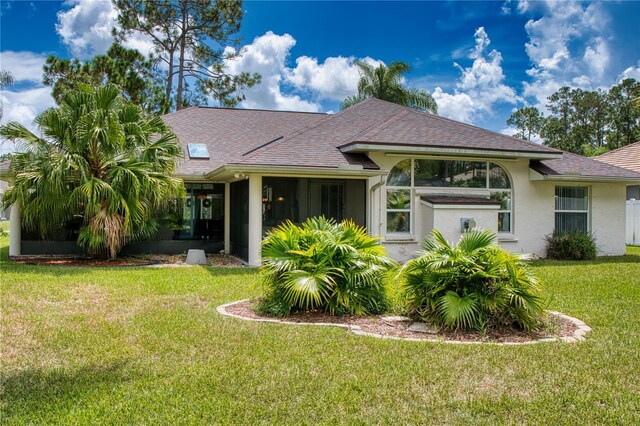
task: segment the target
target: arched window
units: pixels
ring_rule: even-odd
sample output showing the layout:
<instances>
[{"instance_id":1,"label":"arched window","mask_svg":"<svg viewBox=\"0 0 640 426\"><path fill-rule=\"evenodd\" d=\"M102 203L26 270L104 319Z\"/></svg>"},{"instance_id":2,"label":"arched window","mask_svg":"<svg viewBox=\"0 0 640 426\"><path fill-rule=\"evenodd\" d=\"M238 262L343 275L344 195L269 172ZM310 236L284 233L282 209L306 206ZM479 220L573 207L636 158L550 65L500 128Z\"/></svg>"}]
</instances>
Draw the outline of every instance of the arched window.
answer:
<instances>
[{"instance_id":1,"label":"arched window","mask_svg":"<svg viewBox=\"0 0 640 426\"><path fill-rule=\"evenodd\" d=\"M479 161L427 159L407 159L399 162L391 170L387 179L386 209L387 213L387 233L407 234L412 232L413 195L416 189L433 188L469 188L488 189L491 199L497 200L501 202L498 218L498 233L511 233L513 220L512 207L512 186L507 172L501 167L494 163Z\"/></svg>"}]
</instances>

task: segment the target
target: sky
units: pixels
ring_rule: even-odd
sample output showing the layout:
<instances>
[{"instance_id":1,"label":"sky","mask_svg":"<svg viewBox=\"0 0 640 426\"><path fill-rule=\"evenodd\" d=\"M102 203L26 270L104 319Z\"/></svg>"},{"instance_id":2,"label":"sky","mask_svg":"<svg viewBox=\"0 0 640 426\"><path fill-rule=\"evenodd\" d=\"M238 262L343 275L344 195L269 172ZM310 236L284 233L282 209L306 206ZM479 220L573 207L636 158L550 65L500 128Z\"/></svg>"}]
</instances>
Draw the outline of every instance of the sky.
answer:
<instances>
[{"instance_id":1,"label":"sky","mask_svg":"<svg viewBox=\"0 0 640 426\"><path fill-rule=\"evenodd\" d=\"M358 59L375 64L402 61L411 65L405 84L429 91L437 101L440 115L503 133L512 134L505 122L512 112L525 106L535 106L545 111L547 97L564 85L588 90L607 89L627 77L640 78L640 39L638 35L639 1L602 2L502 0L498 1L419 1L397 2L373 1L245 1L241 33L242 57L225 63L230 72L259 72L263 83L246 91L246 99L239 107L305 111L338 112L341 100L355 92L359 74L353 62ZM54 105L49 88L43 86L41 69L47 55L85 60L105 52L112 42L111 30L117 13L109 0L13 1L1 0L0 5L0 69L11 71L17 82L2 92L4 115L1 122L18 121L31 128L37 114ZM126 44L148 54L152 46L145 37L134 36ZM0 151L11 149L5 142Z\"/></svg>"}]
</instances>

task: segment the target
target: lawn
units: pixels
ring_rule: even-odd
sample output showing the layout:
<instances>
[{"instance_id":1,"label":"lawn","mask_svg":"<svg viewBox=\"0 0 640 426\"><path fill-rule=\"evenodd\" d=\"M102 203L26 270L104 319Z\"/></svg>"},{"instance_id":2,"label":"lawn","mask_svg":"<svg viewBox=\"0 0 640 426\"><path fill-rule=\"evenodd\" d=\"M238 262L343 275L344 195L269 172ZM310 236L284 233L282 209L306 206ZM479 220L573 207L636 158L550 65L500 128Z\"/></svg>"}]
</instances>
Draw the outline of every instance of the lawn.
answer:
<instances>
[{"instance_id":1,"label":"lawn","mask_svg":"<svg viewBox=\"0 0 640 426\"><path fill-rule=\"evenodd\" d=\"M6 261L8 237L0 237L2 249L1 302L2 399L1 413L2 424L53 423L59 424L124 423L165 424L217 423L226 424L427 424L431 423L640 424L640 248L630 249L631 255L585 263L540 261L533 265L551 297L549 308L583 319L594 329L590 338L581 344L549 343L518 347L461 345L390 341L357 336L340 329L253 323L218 316L214 311L218 304L259 294L259 283L254 270L204 268L88 268L17 265Z\"/></svg>"}]
</instances>

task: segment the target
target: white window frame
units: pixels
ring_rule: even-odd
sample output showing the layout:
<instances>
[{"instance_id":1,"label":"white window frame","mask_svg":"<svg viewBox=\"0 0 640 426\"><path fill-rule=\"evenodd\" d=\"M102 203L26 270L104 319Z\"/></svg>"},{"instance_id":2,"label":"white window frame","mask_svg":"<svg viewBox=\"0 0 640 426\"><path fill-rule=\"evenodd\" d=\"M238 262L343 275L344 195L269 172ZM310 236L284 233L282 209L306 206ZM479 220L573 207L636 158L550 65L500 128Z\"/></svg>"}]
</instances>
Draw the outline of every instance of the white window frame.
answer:
<instances>
[{"instance_id":1,"label":"white window frame","mask_svg":"<svg viewBox=\"0 0 640 426\"><path fill-rule=\"evenodd\" d=\"M554 233L558 231L555 226L556 220L556 215L559 213L585 213L587 216L586 224L587 228L584 232L590 233L592 228L591 227L591 187L587 185L556 185L554 188ZM587 192L587 206L585 210L559 210L556 208L557 204L556 199L557 198L556 191L559 188L585 188Z\"/></svg>"},{"instance_id":2,"label":"white window frame","mask_svg":"<svg viewBox=\"0 0 640 426\"><path fill-rule=\"evenodd\" d=\"M509 218L509 231L498 231L498 236L503 235L514 235L514 203L513 180L505 167L493 161L488 160L449 158L417 158L411 157L401 159L395 163L391 170L401 162L406 160L410 160L410 186L385 185L382 202L384 203L384 220L385 240L391 241L413 239L415 232L415 195L417 189L433 188L437 190L457 188L458 187L445 187L415 186L415 160L456 161L463 161L481 163L485 163L485 187L471 188L462 188L473 190L487 190L491 194L501 192L508 192L511 201L509 210L500 208L498 213L510 213ZM409 212L410 216L409 225L409 232L388 232L387 212L399 212L397 211ZM409 209L387 209L387 203L388 191L410 190L410 205ZM494 164L501 168L507 176L510 188L491 188L490 183L490 164Z\"/></svg>"}]
</instances>

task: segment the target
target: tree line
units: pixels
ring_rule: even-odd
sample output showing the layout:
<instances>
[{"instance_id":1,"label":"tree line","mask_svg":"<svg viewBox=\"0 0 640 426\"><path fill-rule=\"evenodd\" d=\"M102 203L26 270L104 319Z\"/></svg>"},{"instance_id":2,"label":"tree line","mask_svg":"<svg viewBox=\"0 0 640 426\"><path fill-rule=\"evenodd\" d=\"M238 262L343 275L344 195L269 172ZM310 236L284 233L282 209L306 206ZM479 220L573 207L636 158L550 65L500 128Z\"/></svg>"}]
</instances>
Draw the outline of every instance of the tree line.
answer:
<instances>
[{"instance_id":1,"label":"tree line","mask_svg":"<svg viewBox=\"0 0 640 426\"><path fill-rule=\"evenodd\" d=\"M582 155L591 156L622 147L640 140L640 82L628 77L606 91L600 89L592 91L562 87L548 98L547 108L550 112L547 117L536 107L525 107L514 112L507 120L507 124L516 128L515 137L530 141L538 135L545 145Z\"/></svg>"}]
</instances>

